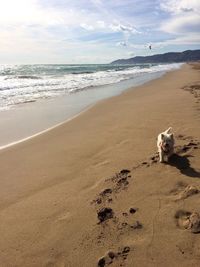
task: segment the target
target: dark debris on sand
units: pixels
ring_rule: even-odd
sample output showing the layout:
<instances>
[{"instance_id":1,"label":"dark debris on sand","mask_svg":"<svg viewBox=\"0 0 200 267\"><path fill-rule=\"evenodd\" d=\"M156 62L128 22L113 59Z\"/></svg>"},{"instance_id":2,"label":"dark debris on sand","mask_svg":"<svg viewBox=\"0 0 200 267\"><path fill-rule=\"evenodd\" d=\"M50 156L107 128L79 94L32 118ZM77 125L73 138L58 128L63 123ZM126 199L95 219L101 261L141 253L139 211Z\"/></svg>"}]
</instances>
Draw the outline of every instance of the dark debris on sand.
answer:
<instances>
[{"instance_id":1,"label":"dark debris on sand","mask_svg":"<svg viewBox=\"0 0 200 267\"><path fill-rule=\"evenodd\" d=\"M130 247L128 246L124 246L126 247L119 248L117 252L112 251L108 251L104 256L100 258L97 265L99 266L97 267L104 267L104 266L112 264L114 261L115 260L120 260L120 259L124 261L125 260L126 260L130 251Z\"/></svg>"},{"instance_id":2,"label":"dark debris on sand","mask_svg":"<svg viewBox=\"0 0 200 267\"><path fill-rule=\"evenodd\" d=\"M132 226L131 224L131 228L136 229L142 229L143 227L142 223L138 221L135 222L135 224L134 222Z\"/></svg>"},{"instance_id":3,"label":"dark debris on sand","mask_svg":"<svg viewBox=\"0 0 200 267\"><path fill-rule=\"evenodd\" d=\"M113 210L111 208L105 207L103 208L98 211L97 212L97 216L99 220L100 224L101 223L109 219L113 218L114 214Z\"/></svg>"},{"instance_id":4,"label":"dark debris on sand","mask_svg":"<svg viewBox=\"0 0 200 267\"><path fill-rule=\"evenodd\" d=\"M129 212L132 214L137 213L135 212L139 209L135 208L131 208L130 207Z\"/></svg>"}]
</instances>

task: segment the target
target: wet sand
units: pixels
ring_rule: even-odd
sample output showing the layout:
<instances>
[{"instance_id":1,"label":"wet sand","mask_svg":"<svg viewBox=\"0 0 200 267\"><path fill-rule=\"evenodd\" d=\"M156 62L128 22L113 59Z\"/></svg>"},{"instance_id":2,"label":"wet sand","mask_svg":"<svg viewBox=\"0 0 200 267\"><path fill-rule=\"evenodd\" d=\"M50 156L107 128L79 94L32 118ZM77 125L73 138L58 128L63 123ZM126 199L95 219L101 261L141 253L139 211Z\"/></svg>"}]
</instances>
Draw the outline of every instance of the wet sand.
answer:
<instances>
[{"instance_id":1,"label":"wet sand","mask_svg":"<svg viewBox=\"0 0 200 267\"><path fill-rule=\"evenodd\" d=\"M114 96L118 95L129 88L141 85L151 80L161 77L165 73L162 71L158 72L152 73L146 73L133 79L125 80L118 83L88 88L75 93L66 94L52 98L29 102L24 104L19 104L13 108L6 110L0 111L0 149L1 149L30 138L55 127L62 123L70 120L77 116L82 112L94 105L99 101Z\"/></svg>"},{"instance_id":2,"label":"wet sand","mask_svg":"<svg viewBox=\"0 0 200 267\"><path fill-rule=\"evenodd\" d=\"M199 221L200 205L200 107L199 80L200 74L198 65L185 65L179 70L171 72L160 78L115 97L100 102L90 109L71 121L32 139L0 151L0 258L1 266L89 266L198 266L200 257ZM170 126L174 129L176 143L175 154L168 164L159 164L156 149L156 136Z\"/></svg>"}]
</instances>

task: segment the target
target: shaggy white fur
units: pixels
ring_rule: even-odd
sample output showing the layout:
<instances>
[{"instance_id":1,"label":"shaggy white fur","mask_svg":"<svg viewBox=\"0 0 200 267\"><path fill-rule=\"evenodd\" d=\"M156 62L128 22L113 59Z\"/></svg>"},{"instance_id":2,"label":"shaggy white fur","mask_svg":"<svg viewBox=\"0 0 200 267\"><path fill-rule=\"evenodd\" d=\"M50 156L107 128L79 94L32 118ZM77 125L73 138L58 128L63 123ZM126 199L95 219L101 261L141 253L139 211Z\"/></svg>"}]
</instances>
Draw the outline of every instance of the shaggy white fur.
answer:
<instances>
[{"instance_id":1,"label":"shaggy white fur","mask_svg":"<svg viewBox=\"0 0 200 267\"><path fill-rule=\"evenodd\" d=\"M160 162L168 162L168 161L170 157L174 152L174 137L172 131L171 133L172 129L171 127L165 131L159 134L157 140L157 145L159 154Z\"/></svg>"}]
</instances>

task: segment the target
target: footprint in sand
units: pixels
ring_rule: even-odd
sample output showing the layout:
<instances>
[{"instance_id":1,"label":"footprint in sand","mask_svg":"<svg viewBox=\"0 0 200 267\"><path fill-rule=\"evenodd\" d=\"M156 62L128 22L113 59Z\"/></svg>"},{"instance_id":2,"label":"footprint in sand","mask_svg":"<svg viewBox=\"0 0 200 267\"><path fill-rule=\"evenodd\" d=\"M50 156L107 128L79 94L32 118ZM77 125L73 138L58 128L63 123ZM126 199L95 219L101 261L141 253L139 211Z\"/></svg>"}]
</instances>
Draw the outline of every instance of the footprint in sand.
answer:
<instances>
[{"instance_id":1,"label":"footprint in sand","mask_svg":"<svg viewBox=\"0 0 200 267\"><path fill-rule=\"evenodd\" d=\"M102 202L107 202L105 201L110 202L112 202L112 197L111 197L113 190L111 188L107 188L105 189L101 192L99 194L96 199L94 199L91 203L91 204L95 203L96 204L102 204Z\"/></svg>"},{"instance_id":2,"label":"footprint in sand","mask_svg":"<svg viewBox=\"0 0 200 267\"><path fill-rule=\"evenodd\" d=\"M104 266L112 264L114 259L117 257L117 254L111 251L109 251L106 255L99 259L98 264L99 267L104 267Z\"/></svg>"},{"instance_id":3,"label":"footprint in sand","mask_svg":"<svg viewBox=\"0 0 200 267\"><path fill-rule=\"evenodd\" d=\"M198 143L196 142L189 142L189 143L182 146L177 146L175 150L177 154L184 154L191 151L193 149L199 148L198 147Z\"/></svg>"},{"instance_id":4,"label":"footprint in sand","mask_svg":"<svg viewBox=\"0 0 200 267\"><path fill-rule=\"evenodd\" d=\"M125 231L127 231L131 232L132 230L143 229L143 224L139 221L137 220L133 222L119 222L117 226L117 230L121 231L119 232L122 233Z\"/></svg>"},{"instance_id":5,"label":"footprint in sand","mask_svg":"<svg viewBox=\"0 0 200 267\"><path fill-rule=\"evenodd\" d=\"M177 200L185 199L191 196L199 193L199 191L197 187L192 185L187 185L189 186L186 186L184 190L181 192L179 194L177 198Z\"/></svg>"},{"instance_id":6,"label":"footprint in sand","mask_svg":"<svg viewBox=\"0 0 200 267\"><path fill-rule=\"evenodd\" d=\"M198 149L200 144L200 142L199 141L194 139L194 137L190 136L185 136L180 134L176 136L176 139L187 141L189 141L185 144L180 146L176 146L175 148L175 152L178 154L184 154L191 151L193 149Z\"/></svg>"},{"instance_id":7,"label":"footprint in sand","mask_svg":"<svg viewBox=\"0 0 200 267\"><path fill-rule=\"evenodd\" d=\"M99 220L99 223L101 223L105 221L114 217L114 213L112 209L107 207L106 207L104 208L103 208L98 211L97 212L97 216Z\"/></svg>"},{"instance_id":8,"label":"footprint in sand","mask_svg":"<svg viewBox=\"0 0 200 267\"><path fill-rule=\"evenodd\" d=\"M197 84L190 85L183 87L183 89L190 92L195 98L199 99L200 97L200 86L197 82Z\"/></svg>"},{"instance_id":9,"label":"footprint in sand","mask_svg":"<svg viewBox=\"0 0 200 267\"><path fill-rule=\"evenodd\" d=\"M129 178L131 177L130 172L130 170L124 169L122 170L110 179L112 180L112 181L116 183L115 191L118 191L119 189L123 189L127 187L129 183L128 181L128 177Z\"/></svg>"},{"instance_id":10,"label":"footprint in sand","mask_svg":"<svg viewBox=\"0 0 200 267\"><path fill-rule=\"evenodd\" d=\"M124 169L121 170L121 171L110 178L106 179L106 181L112 181L114 184L115 185L111 188L107 188L100 192L96 199L95 198L92 202L91 200L91 204L95 203L96 204L101 204L104 202L111 202L113 201L112 197L112 193L116 193L123 189L128 188L126 187L130 184L129 183L128 179L131 177L130 170Z\"/></svg>"},{"instance_id":11,"label":"footprint in sand","mask_svg":"<svg viewBox=\"0 0 200 267\"><path fill-rule=\"evenodd\" d=\"M175 189L171 190L170 194L171 193L175 195L175 201L182 200L183 200L191 196L199 193L200 192L198 188L196 187L198 186L192 185L188 185L180 182L176 185Z\"/></svg>"},{"instance_id":12,"label":"footprint in sand","mask_svg":"<svg viewBox=\"0 0 200 267\"><path fill-rule=\"evenodd\" d=\"M129 211L129 213L133 214L137 212L138 210L138 208L130 208Z\"/></svg>"},{"instance_id":13,"label":"footprint in sand","mask_svg":"<svg viewBox=\"0 0 200 267\"><path fill-rule=\"evenodd\" d=\"M182 210L178 210L175 215L176 222L178 227L184 229L190 230L193 233L200 233L200 217L199 213L195 212L190 212Z\"/></svg>"},{"instance_id":14,"label":"footprint in sand","mask_svg":"<svg viewBox=\"0 0 200 267\"><path fill-rule=\"evenodd\" d=\"M124 247L123 247L119 249L118 248L118 252L108 251L103 257L99 259L98 263L98 267L104 267L104 266L112 264L115 260L124 260L122 261L126 260L130 251L130 247L126 246Z\"/></svg>"}]
</instances>

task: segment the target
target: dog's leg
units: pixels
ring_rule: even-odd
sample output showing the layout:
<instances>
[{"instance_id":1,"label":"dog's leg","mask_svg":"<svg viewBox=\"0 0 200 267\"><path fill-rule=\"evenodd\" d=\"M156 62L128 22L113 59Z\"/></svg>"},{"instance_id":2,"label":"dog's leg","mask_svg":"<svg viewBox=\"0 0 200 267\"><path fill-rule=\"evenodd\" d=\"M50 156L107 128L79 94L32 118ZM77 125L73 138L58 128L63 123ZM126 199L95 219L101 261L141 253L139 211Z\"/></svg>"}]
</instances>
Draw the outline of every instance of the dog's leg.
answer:
<instances>
[{"instance_id":1,"label":"dog's leg","mask_svg":"<svg viewBox=\"0 0 200 267\"><path fill-rule=\"evenodd\" d=\"M160 150L159 153L160 163L164 162L164 154L162 150Z\"/></svg>"}]
</instances>

